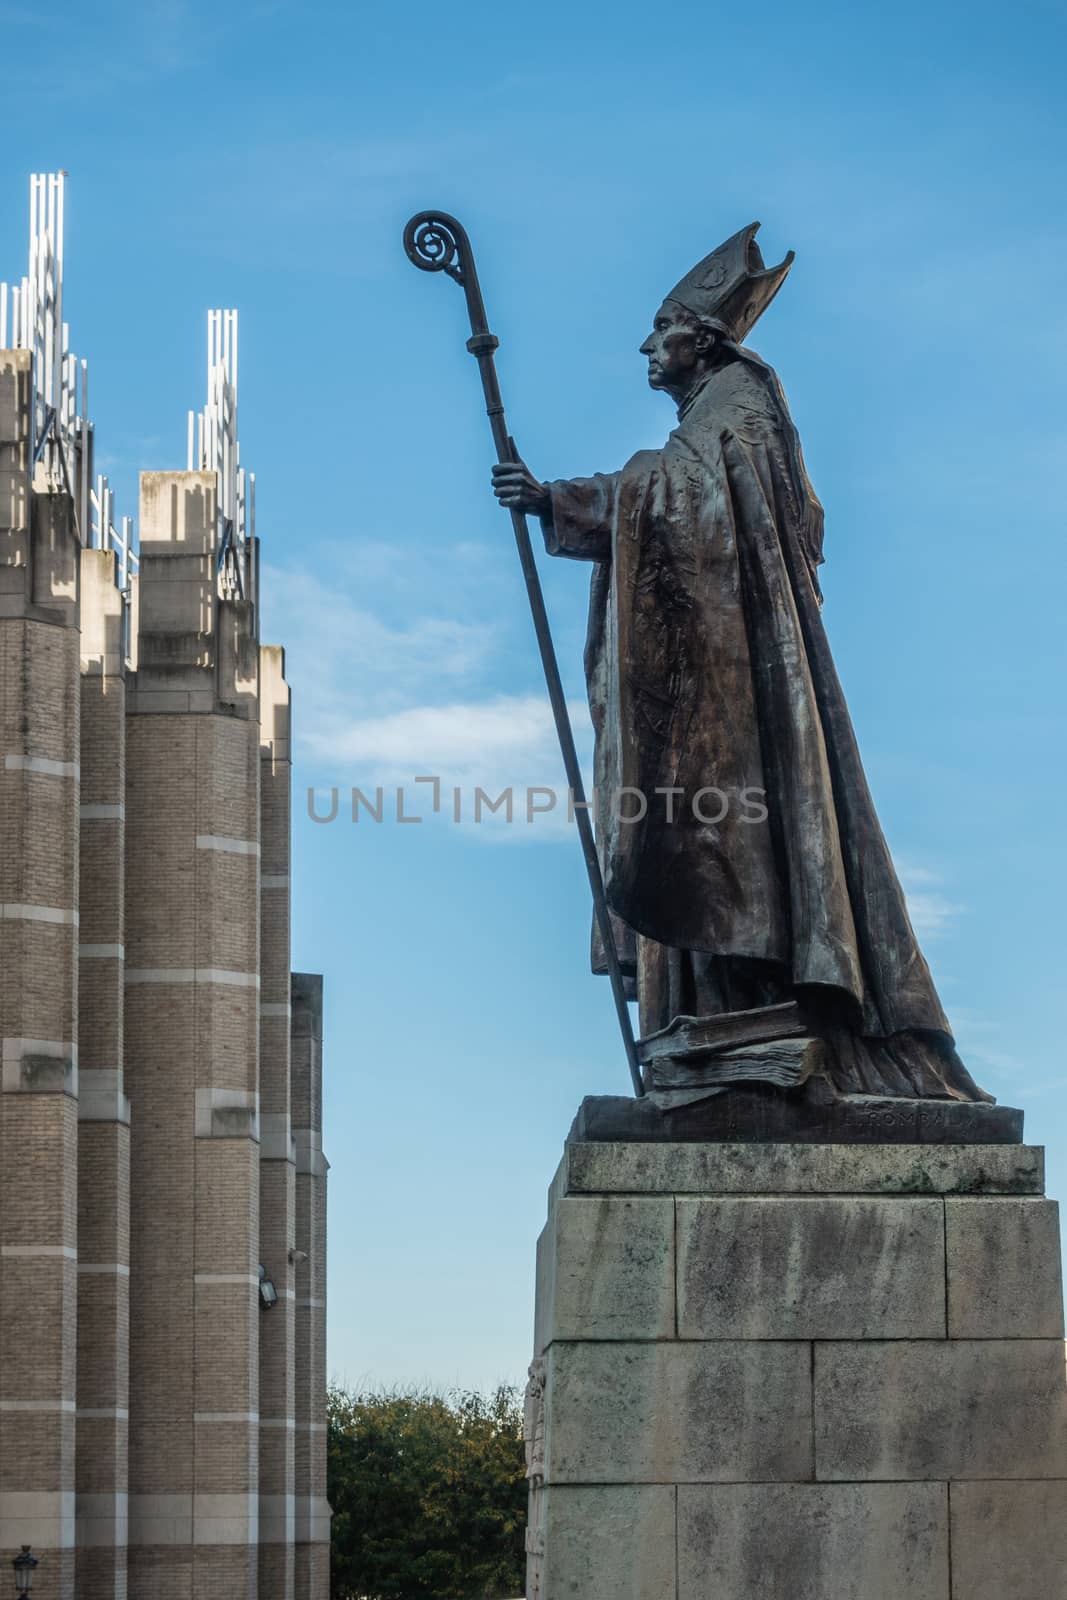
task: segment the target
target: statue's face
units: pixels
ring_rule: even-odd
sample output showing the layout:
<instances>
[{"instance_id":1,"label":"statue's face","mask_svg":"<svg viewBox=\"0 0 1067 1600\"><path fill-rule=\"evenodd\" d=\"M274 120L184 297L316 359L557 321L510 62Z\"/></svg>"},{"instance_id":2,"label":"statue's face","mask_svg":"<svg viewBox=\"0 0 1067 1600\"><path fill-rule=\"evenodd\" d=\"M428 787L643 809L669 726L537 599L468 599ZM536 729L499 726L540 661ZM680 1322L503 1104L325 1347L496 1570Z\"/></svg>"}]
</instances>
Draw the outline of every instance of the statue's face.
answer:
<instances>
[{"instance_id":1,"label":"statue's face","mask_svg":"<svg viewBox=\"0 0 1067 1600\"><path fill-rule=\"evenodd\" d=\"M676 302L666 299L654 317L652 331L639 349L648 359L648 381L651 388L673 393L684 393L706 365L706 358L714 343L714 337L693 314Z\"/></svg>"}]
</instances>

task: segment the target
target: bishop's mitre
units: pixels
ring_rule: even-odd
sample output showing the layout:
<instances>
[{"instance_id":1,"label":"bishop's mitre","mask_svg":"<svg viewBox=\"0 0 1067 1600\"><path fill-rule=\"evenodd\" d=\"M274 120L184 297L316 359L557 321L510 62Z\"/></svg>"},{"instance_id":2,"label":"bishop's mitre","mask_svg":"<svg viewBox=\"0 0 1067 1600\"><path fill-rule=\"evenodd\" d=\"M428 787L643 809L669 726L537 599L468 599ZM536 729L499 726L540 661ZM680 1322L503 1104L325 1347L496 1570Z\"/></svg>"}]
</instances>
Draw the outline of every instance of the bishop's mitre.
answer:
<instances>
[{"instance_id":1,"label":"bishop's mitre","mask_svg":"<svg viewBox=\"0 0 1067 1600\"><path fill-rule=\"evenodd\" d=\"M755 236L760 226L760 222L753 222L719 246L688 273L665 298L677 302L704 321L718 326L736 343L742 342L775 295L786 277L795 258L792 250L777 267L766 268Z\"/></svg>"}]
</instances>

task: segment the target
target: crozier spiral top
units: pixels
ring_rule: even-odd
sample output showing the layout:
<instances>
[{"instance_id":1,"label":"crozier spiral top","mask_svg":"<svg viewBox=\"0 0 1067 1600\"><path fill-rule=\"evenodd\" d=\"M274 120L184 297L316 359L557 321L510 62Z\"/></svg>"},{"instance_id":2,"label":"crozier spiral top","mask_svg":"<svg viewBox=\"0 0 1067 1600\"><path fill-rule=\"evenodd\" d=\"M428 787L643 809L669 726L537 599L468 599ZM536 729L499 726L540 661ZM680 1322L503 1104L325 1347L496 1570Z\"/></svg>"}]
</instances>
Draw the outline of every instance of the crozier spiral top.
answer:
<instances>
[{"instance_id":1,"label":"crozier spiral top","mask_svg":"<svg viewBox=\"0 0 1067 1600\"><path fill-rule=\"evenodd\" d=\"M454 218L442 213L425 212L416 215L408 223L404 232L404 245L406 253L414 265L425 271L444 271L458 283L463 284L463 259L466 236L462 227Z\"/></svg>"}]
</instances>

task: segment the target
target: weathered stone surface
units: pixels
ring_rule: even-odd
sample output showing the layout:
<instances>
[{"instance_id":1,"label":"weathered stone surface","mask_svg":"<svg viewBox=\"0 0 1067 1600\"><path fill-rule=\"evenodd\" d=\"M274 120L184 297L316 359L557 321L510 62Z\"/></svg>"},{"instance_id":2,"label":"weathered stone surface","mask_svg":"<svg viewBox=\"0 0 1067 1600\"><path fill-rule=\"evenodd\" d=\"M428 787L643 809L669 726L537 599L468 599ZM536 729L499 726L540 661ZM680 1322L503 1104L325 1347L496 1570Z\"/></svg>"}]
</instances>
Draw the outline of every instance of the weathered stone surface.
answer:
<instances>
[{"instance_id":1,"label":"weathered stone surface","mask_svg":"<svg viewBox=\"0 0 1067 1600\"><path fill-rule=\"evenodd\" d=\"M548 1348L545 1497L562 1505L564 1550L547 1519L544 1600L624 1595L651 1600L960 1600L1067 1600L1062 1528L1067 1477L1067 1387L1058 1297L1056 1213L1043 1199L1043 1151L1019 1146L620 1143L569 1144L550 1193L550 1221L539 1252L540 1326L551 1328L558 1300L568 1323ZM613 1532L600 1525L620 1503L595 1497L644 1491L678 1497L678 1586L673 1590L667 1522L634 1542L630 1526L652 1502L628 1501ZM614 1343L611 1328L635 1312L660 1330ZM668 1216L673 1212L678 1321L670 1332ZM979 1518L990 1526L984 1547L970 1525ZM949 1570L950 1495L954 1534Z\"/></svg>"},{"instance_id":2,"label":"weathered stone surface","mask_svg":"<svg viewBox=\"0 0 1067 1600\"><path fill-rule=\"evenodd\" d=\"M555 1344L549 1348L548 1367L545 1483L645 1483L801 1480L812 1477L810 1346L802 1343L727 1343Z\"/></svg>"},{"instance_id":3,"label":"weathered stone surface","mask_svg":"<svg viewBox=\"0 0 1067 1600\"><path fill-rule=\"evenodd\" d=\"M550 1306L545 1304L538 1334L542 1350L553 1340L634 1340L674 1338L675 1327L674 1201L670 1198L581 1197L561 1199L550 1215L543 1252L554 1251L554 1262L545 1264L554 1287Z\"/></svg>"},{"instance_id":4,"label":"weathered stone surface","mask_svg":"<svg viewBox=\"0 0 1067 1600\"><path fill-rule=\"evenodd\" d=\"M550 1206L549 1219L538 1238L536 1248L536 1275L534 1321L534 1354L535 1358L543 1355L548 1343L553 1314L555 1291L555 1281L554 1277L556 1256L554 1242L553 1214Z\"/></svg>"},{"instance_id":5,"label":"weathered stone surface","mask_svg":"<svg viewBox=\"0 0 1067 1600\"><path fill-rule=\"evenodd\" d=\"M557 1179L558 1192L577 1193L794 1193L959 1194L970 1195L1001 1194L1040 1195L1044 1194L1044 1149L1018 1145L886 1145L757 1143L648 1143L598 1142L568 1144Z\"/></svg>"},{"instance_id":6,"label":"weathered stone surface","mask_svg":"<svg viewBox=\"0 0 1067 1600\"><path fill-rule=\"evenodd\" d=\"M969 1102L852 1096L824 1102L770 1088L735 1086L728 1092L671 1110L660 1110L646 1098L640 1100L619 1096L588 1096L582 1101L568 1139L575 1143L608 1141L668 1143L694 1141L895 1144L1016 1144L1022 1142L1023 1112L1012 1108Z\"/></svg>"},{"instance_id":7,"label":"weathered stone surface","mask_svg":"<svg viewBox=\"0 0 1067 1600\"><path fill-rule=\"evenodd\" d=\"M949 1490L953 1563L952 1600L1064 1600L1067 1595L1067 1481L1045 1482L953 1484Z\"/></svg>"},{"instance_id":8,"label":"weathered stone surface","mask_svg":"<svg viewBox=\"0 0 1067 1600\"><path fill-rule=\"evenodd\" d=\"M678 1263L678 1331L682 1339L943 1339L945 1332L944 1211L940 1199L841 1197L680 1199L677 1203Z\"/></svg>"},{"instance_id":9,"label":"weathered stone surface","mask_svg":"<svg viewBox=\"0 0 1067 1600\"><path fill-rule=\"evenodd\" d=\"M674 1600L676 1589L676 1529L675 1488L666 1485L564 1486L544 1490L545 1554L541 1600Z\"/></svg>"},{"instance_id":10,"label":"weathered stone surface","mask_svg":"<svg viewBox=\"0 0 1067 1600\"><path fill-rule=\"evenodd\" d=\"M949 1586L947 1487L942 1484L765 1484L678 1487L678 1600L905 1600L948 1600ZM998 1600L1007 1600L1014 1590L998 1591Z\"/></svg>"},{"instance_id":11,"label":"weathered stone surface","mask_svg":"<svg viewBox=\"0 0 1067 1600\"><path fill-rule=\"evenodd\" d=\"M1067 1400L1063 1342L1058 1340L828 1343L816 1344L814 1369L816 1477L820 1480L1018 1479L1067 1477Z\"/></svg>"},{"instance_id":12,"label":"weathered stone surface","mask_svg":"<svg viewBox=\"0 0 1067 1600\"><path fill-rule=\"evenodd\" d=\"M954 1198L946 1203L949 1333L952 1338L1063 1338L1064 1316L1058 1206L1055 1202L1038 1199L967 1200Z\"/></svg>"}]
</instances>

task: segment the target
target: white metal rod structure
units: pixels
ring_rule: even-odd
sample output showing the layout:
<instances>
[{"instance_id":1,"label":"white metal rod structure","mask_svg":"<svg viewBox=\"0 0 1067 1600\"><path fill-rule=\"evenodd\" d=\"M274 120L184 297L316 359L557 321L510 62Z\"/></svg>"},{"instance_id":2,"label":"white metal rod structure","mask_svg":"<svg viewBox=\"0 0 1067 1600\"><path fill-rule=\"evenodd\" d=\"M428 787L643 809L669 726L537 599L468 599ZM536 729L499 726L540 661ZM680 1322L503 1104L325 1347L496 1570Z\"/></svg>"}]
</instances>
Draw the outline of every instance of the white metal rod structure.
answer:
<instances>
[{"instance_id":1,"label":"white metal rod structure","mask_svg":"<svg viewBox=\"0 0 1067 1600\"><path fill-rule=\"evenodd\" d=\"M79 535L84 545L117 552L116 583L128 599L129 582L137 567L132 519L124 517L117 532L114 495L106 477L98 476L93 487L93 425L89 419L87 363L72 353L68 327L63 318L65 235L65 172L30 176L30 230L28 272L18 285L0 284L0 348L26 349L32 353L32 471L43 473L49 486L67 491L72 496Z\"/></svg>"},{"instance_id":2,"label":"white metal rod structure","mask_svg":"<svg viewBox=\"0 0 1067 1600\"><path fill-rule=\"evenodd\" d=\"M207 320L207 400L202 412L189 412L187 427L187 461L189 469L214 472L217 476L220 556L219 576L221 592L251 597L253 592L250 546L254 535L254 495L251 476L242 469L238 433L238 389L239 327L237 310L209 310Z\"/></svg>"},{"instance_id":3,"label":"white metal rod structure","mask_svg":"<svg viewBox=\"0 0 1067 1600\"><path fill-rule=\"evenodd\" d=\"M114 493L106 476L93 472L94 430L88 412L88 364L73 354L63 314L65 234L65 173L31 175L28 274L17 285L0 284L0 347L32 351L32 463L50 484L72 494L81 542L116 555L116 582L125 595L138 566L132 518L117 518ZM207 400L202 412L189 414L186 444L187 469L214 471L218 480L219 579L223 592L254 596L252 544L255 527L255 477L242 468L238 431L239 321L236 309L214 309L207 314Z\"/></svg>"}]
</instances>

